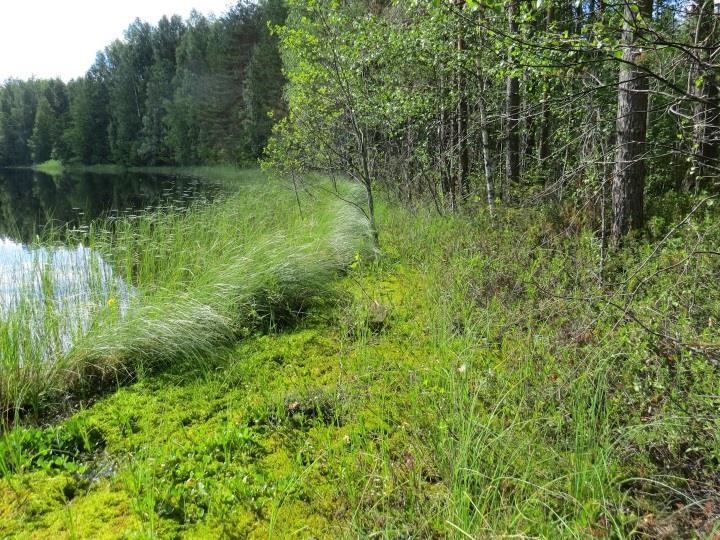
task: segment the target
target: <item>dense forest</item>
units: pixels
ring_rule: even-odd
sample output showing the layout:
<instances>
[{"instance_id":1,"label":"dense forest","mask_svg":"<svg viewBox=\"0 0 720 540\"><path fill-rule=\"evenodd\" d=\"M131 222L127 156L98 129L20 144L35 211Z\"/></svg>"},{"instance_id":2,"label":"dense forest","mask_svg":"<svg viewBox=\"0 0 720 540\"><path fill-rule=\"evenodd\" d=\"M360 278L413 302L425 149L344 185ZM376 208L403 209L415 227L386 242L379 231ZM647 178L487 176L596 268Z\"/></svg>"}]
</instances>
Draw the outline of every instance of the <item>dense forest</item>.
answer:
<instances>
[{"instance_id":1,"label":"dense forest","mask_svg":"<svg viewBox=\"0 0 720 540\"><path fill-rule=\"evenodd\" d=\"M645 224L645 196L651 204L667 192L718 191L718 149L720 145L720 98L717 79L720 24L713 0L617 2L590 1L484 2L457 0L442 2L290 2L289 24L280 31L287 74L290 115L280 123L270 154L277 164L296 170L319 168L336 173L348 173L365 186L372 204L372 187L383 186L407 203L418 197L433 199L441 212L452 211L477 198L488 204L551 201L572 202L579 220L616 239Z\"/></svg>"},{"instance_id":2,"label":"dense forest","mask_svg":"<svg viewBox=\"0 0 720 540\"><path fill-rule=\"evenodd\" d=\"M215 21L194 13L188 21L165 17L155 26L136 20L121 39L104 48L85 77L65 83L58 80L6 81L0 90L0 165L26 165L54 158L67 162L138 165L246 162L261 156L275 121L277 134L268 153L268 163L286 171L320 170L350 175L366 187L372 215L372 188L383 186L403 200L432 198L440 212L454 211L470 200L484 199L491 208L499 201L573 201L584 221L616 239L645 223L645 198L670 192L717 191L720 101L717 77L718 19L713 1L573 2L395 2L376 0L334 3L268 0L257 5L243 2Z\"/></svg>"},{"instance_id":3,"label":"dense forest","mask_svg":"<svg viewBox=\"0 0 720 540\"><path fill-rule=\"evenodd\" d=\"M177 16L163 18L154 26L138 19L129 26L123 40L116 40L99 53L85 76L65 84L60 80L7 80L0 88L0 166L22 166L54 159L85 164L113 163L129 165L195 164L203 162L241 162L258 157L270 134L272 114L283 115L282 88L284 83L276 40L270 33L269 24L281 24L285 17L285 9L279 0L269 0L260 4L240 3L218 19L209 19L194 12L186 22Z\"/></svg>"}]
</instances>

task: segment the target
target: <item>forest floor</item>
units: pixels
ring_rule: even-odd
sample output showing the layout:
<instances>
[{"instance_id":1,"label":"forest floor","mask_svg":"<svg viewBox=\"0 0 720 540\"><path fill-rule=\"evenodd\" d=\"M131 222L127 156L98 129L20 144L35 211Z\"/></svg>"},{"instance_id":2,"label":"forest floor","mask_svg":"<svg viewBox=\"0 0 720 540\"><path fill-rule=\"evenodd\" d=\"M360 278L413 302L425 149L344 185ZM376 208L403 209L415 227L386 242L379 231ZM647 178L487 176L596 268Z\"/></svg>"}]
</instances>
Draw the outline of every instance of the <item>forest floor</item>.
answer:
<instances>
[{"instance_id":1,"label":"forest floor","mask_svg":"<svg viewBox=\"0 0 720 540\"><path fill-rule=\"evenodd\" d=\"M503 211L493 219L480 209L470 217L441 217L420 209L411 213L386 202L379 211L381 253L375 259L357 256L325 301L297 319L251 333L228 352L201 364L183 363L139 374L136 381L100 398L66 418L42 427L16 427L0 439L0 538L309 538L374 537L401 538L526 536L552 538L605 537L711 537L720 531L720 432L718 428L720 261L712 255L720 237L713 207L696 213L683 229L672 231L657 217L652 234L664 242L634 242L610 257L604 257L596 236L574 227L566 216L522 209Z\"/></svg>"}]
</instances>

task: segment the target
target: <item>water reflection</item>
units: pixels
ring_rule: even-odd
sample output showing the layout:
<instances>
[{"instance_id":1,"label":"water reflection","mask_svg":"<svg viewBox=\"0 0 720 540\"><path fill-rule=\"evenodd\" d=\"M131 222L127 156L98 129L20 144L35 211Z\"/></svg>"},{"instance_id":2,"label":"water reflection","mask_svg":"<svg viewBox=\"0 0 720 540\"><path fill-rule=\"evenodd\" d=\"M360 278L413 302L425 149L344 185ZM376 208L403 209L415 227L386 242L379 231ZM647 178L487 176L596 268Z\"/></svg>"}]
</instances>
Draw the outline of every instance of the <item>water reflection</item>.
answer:
<instances>
[{"instance_id":1,"label":"water reflection","mask_svg":"<svg viewBox=\"0 0 720 540\"><path fill-rule=\"evenodd\" d=\"M17 242L3 238L0 242L0 314L16 306L25 298L31 296L42 303L52 302L56 307L62 308L68 305L91 301L91 292L101 291L106 302L113 296L123 305L128 296L128 289L121 279L115 277L112 269L99 254L81 245L74 248L60 247L31 249Z\"/></svg>"},{"instance_id":2,"label":"water reflection","mask_svg":"<svg viewBox=\"0 0 720 540\"><path fill-rule=\"evenodd\" d=\"M98 253L80 245L76 247L29 248L19 243L5 239L0 242L0 337L1 365L27 365L51 361L68 352L77 338L87 333L90 327L102 317L122 317L127 311L132 295L131 290Z\"/></svg>"},{"instance_id":3,"label":"water reflection","mask_svg":"<svg viewBox=\"0 0 720 540\"><path fill-rule=\"evenodd\" d=\"M128 212L153 206L169 204L184 205L191 201L215 197L219 192L219 187L192 178L127 172L118 174L69 173L58 176L52 176L34 171L0 169L0 238L6 238L26 244L31 243L36 235L43 233L48 227L79 226L111 211Z\"/></svg>"},{"instance_id":4,"label":"water reflection","mask_svg":"<svg viewBox=\"0 0 720 540\"><path fill-rule=\"evenodd\" d=\"M106 321L124 314L133 295L131 288L118 276L100 254L82 245L59 245L51 247L36 243L36 238L51 227L61 231L85 227L99 216L133 214L141 210L183 206L193 201L211 199L220 192L219 188L193 179L134 173L114 175L87 174L66 174L56 177L28 170L0 170L0 354L0 367L49 361L67 352L76 338L87 333L90 326L100 320Z\"/></svg>"}]
</instances>

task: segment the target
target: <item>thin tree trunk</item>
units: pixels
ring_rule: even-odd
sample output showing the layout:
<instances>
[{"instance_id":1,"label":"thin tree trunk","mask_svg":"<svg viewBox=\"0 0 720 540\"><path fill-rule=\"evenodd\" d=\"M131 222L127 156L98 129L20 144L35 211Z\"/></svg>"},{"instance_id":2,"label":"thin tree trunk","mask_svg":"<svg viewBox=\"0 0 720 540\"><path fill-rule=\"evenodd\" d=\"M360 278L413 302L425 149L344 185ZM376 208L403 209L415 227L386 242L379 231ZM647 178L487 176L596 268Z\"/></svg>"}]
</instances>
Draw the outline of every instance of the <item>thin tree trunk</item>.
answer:
<instances>
[{"instance_id":1,"label":"thin tree trunk","mask_svg":"<svg viewBox=\"0 0 720 540\"><path fill-rule=\"evenodd\" d=\"M538 157L540 172L545 184L548 185L551 175L547 169L547 161L550 155L550 144L552 115L549 100L550 98L549 81L545 81L543 87L539 140ZM545 19L545 26L546 32L552 32L555 15L555 11L553 7L553 2L548 2Z\"/></svg>"},{"instance_id":2,"label":"thin tree trunk","mask_svg":"<svg viewBox=\"0 0 720 540\"><path fill-rule=\"evenodd\" d=\"M370 158L367 145L367 136L362 129L357 131L360 139L361 161L362 166L363 182L366 193L366 197L368 208L369 223L375 247L379 247L379 235L376 222L372 175L370 164Z\"/></svg>"},{"instance_id":3,"label":"thin tree trunk","mask_svg":"<svg viewBox=\"0 0 720 540\"><path fill-rule=\"evenodd\" d=\"M488 207L492 216L495 212L494 192L493 188L490 141L489 136L487 114L485 103L486 79L481 75L481 95L478 104L480 119L480 124L482 147L482 154L484 167L484 171L486 183L486 191Z\"/></svg>"},{"instance_id":4,"label":"thin tree trunk","mask_svg":"<svg viewBox=\"0 0 720 540\"><path fill-rule=\"evenodd\" d=\"M693 8L696 19L696 28L694 37L695 53L699 59L693 61L689 79L689 93L699 99L693 105L693 169L683 184L685 190L696 189L703 185L705 179L718 170L718 148L720 141L720 101L718 89L717 74L713 68L711 55L717 50L718 27L720 23L714 15L714 0L695 0Z\"/></svg>"},{"instance_id":5,"label":"thin tree trunk","mask_svg":"<svg viewBox=\"0 0 720 540\"><path fill-rule=\"evenodd\" d=\"M457 108L451 108L448 117L448 126L450 145L448 156L449 160L448 166L449 172L448 192L450 197L450 208L454 213L457 209L457 187L458 183L457 178L457 152L459 144L457 117ZM450 79L451 86L453 81Z\"/></svg>"},{"instance_id":6,"label":"thin tree trunk","mask_svg":"<svg viewBox=\"0 0 720 540\"><path fill-rule=\"evenodd\" d=\"M456 187L456 197L462 199L466 194L469 169L468 121L468 107L466 87L467 83L465 73L459 64L457 71L457 89L458 93L457 124L458 164ZM458 30L457 45L457 57L458 63L461 64L463 55L465 49L464 26L461 20ZM462 11L465 5L465 0L455 0L456 7Z\"/></svg>"},{"instance_id":7,"label":"thin tree trunk","mask_svg":"<svg viewBox=\"0 0 720 540\"><path fill-rule=\"evenodd\" d=\"M540 133L540 137L538 155L541 167L543 167L550 154L551 115L551 110L548 102L549 100L549 92L547 89L543 91Z\"/></svg>"},{"instance_id":8,"label":"thin tree trunk","mask_svg":"<svg viewBox=\"0 0 720 540\"><path fill-rule=\"evenodd\" d=\"M648 101L648 76L635 63L639 61L642 52L638 44L638 38L641 34L640 26L647 24L652 14L652 0L642 0L638 2L624 0L624 20L622 38L624 49L619 76L617 122L616 120L616 143L617 147L612 189L613 209L612 237L616 243L631 230L642 227L644 220L644 190L646 169L643 155L645 151Z\"/></svg>"},{"instance_id":9,"label":"thin tree trunk","mask_svg":"<svg viewBox=\"0 0 720 540\"><path fill-rule=\"evenodd\" d=\"M441 74L440 81L440 94L442 98L442 104L440 113L439 132L440 164L441 186L444 204L447 208L448 203L452 204L451 183L451 167L449 161L449 153L451 150L449 143L451 139L449 116L445 104L445 83L444 78Z\"/></svg>"},{"instance_id":10,"label":"thin tree trunk","mask_svg":"<svg viewBox=\"0 0 720 540\"><path fill-rule=\"evenodd\" d=\"M520 173L520 149L519 126L520 105L519 80L515 75L509 75L506 80L506 116L505 120L506 158L506 181L505 190L519 181ZM508 0L507 5L509 32L512 35L517 35L519 29L517 20L519 12L518 5L518 0ZM509 62L512 66L512 57Z\"/></svg>"}]
</instances>

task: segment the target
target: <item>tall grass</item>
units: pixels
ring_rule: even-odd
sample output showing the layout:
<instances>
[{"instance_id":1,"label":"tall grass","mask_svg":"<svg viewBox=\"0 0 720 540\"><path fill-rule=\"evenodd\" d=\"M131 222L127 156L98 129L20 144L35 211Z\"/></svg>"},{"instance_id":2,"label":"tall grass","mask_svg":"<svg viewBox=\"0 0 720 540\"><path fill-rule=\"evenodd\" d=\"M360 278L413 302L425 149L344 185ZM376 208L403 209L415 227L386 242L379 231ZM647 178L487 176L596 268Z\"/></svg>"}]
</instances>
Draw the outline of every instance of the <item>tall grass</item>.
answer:
<instances>
[{"instance_id":1,"label":"tall grass","mask_svg":"<svg viewBox=\"0 0 720 540\"><path fill-rule=\"evenodd\" d=\"M598 239L588 231L570 235L541 212L500 214L493 223L486 214L442 219L420 211L416 214L381 207L384 233L380 244L393 247L394 259L420 270L427 284L420 301L431 337L429 361L437 389L423 399L420 389L410 402L418 406L407 413L420 424L430 411L435 421L429 428L433 461L448 492L442 513L444 529L455 538L528 537L554 538L658 536L660 530L718 530L709 502L718 496L715 472L719 447L716 433L718 373L712 351L718 350L718 333L714 316L720 304L717 258L691 255L712 252L720 233L714 214L703 215L665 244L632 243L603 261ZM694 355L698 342L707 348Z\"/></svg>"},{"instance_id":2,"label":"tall grass","mask_svg":"<svg viewBox=\"0 0 720 540\"><path fill-rule=\"evenodd\" d=\"M103 383L130 376L138 369L174 361L201 361L260 325L274 324L301 313L308 304L321 297L334 277L360 252L370 249L367 222L360 211L335 197L302 195L303 212L298 211L296 194L282 185L265 180L243 183L237 194L214 203L120 217L97 222L70 239L82 243L85 264L64 267L38 255L36 264L24 278L39 285L20 288L0 330L0 409L7 417L14 411L29 408L38 411L58 404L71 393L81 392ZM51 292L68 273L75 288L61 297ZM348 185L346 197L358 197Z\"/></svg>"}]
</instances>

